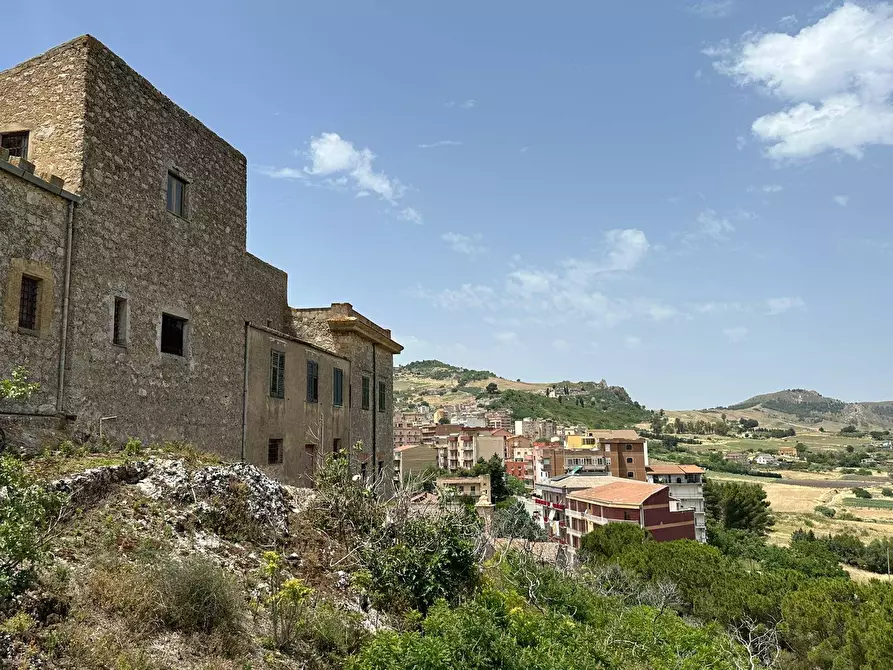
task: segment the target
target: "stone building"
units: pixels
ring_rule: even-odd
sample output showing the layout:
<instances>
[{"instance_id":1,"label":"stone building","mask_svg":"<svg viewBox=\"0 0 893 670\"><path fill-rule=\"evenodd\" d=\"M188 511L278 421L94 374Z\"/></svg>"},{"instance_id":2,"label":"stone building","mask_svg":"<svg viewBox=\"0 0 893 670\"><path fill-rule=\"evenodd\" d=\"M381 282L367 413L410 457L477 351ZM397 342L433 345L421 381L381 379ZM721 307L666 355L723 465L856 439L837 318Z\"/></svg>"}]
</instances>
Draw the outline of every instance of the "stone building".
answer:
<instances>
[{"instance_id":1,"label":"stone building","mask_svg":"<svg viewBox=\"0 0 893 670\"><path fill-rule=\"evenodd\" d=\"M362 441L356 467L373 478L393 464L392 405L393 355L402 350L389 333L342 302L320 309L291 309L287 303L287 274L246 252L246 157L167 98L93 37L83 36L0 73L0 344L0 376L23 364L42 388L27 404L3 408L17 420L65 422L73 433L124 438L184 440L232 459L244 458L287 480L307 481L317 458Z\"/></svg>"}]
</instances>

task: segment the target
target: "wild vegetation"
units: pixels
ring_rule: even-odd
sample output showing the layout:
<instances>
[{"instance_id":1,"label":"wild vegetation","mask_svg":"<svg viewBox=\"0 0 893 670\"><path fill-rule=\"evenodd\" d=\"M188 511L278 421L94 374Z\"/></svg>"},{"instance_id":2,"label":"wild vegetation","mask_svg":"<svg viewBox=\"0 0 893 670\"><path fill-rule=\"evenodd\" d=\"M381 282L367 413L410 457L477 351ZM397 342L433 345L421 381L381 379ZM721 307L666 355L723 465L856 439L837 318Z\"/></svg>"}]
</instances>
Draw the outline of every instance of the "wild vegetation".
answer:
<instances>
[{"instance_id":1,"label":"wild vegetation","mask_svg":"<svg viewBox=\"0 0 893 670\"><path fill-rule=\"evenodd\" d=\"M637 403L629 400L624 391L622 395L613 390L596 386L584 395L553 398L523 391L509 390L503 391L492 404L492 408L509 408L516 419L531 417L551 419L559 423L571 425L585 425L591 428L625 428L650 418L650 413Z\"/></svg>"}]
</instances>

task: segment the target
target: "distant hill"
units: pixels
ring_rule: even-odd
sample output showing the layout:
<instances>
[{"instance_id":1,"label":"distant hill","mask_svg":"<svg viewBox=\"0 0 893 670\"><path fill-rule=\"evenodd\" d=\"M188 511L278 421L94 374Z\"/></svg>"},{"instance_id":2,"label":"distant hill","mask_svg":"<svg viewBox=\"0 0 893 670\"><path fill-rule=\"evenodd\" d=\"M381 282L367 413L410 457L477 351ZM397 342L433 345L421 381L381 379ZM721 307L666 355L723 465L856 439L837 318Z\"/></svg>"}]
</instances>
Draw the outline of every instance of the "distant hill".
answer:
<instances>
[{"instance_id":1,"label":"distant hill","mask_svg":"<svg viewBox=\"0 0 893 670\"><path fill-rule=\"evenodd\" d=\"M564 381L549 383L533 383L506 379L486 370L477 370L455 366L438 360L424 360L409 363L395 368L395 396L399 406L410 406L424 401L434 408L445 405L476 401L493 409L509 408L517 420L527 417L551 419L563 424L580 424L595 428L621 428L648 420L651 413L632 399L622 386L610 386L604 381ZM495 383L499 392L493 395L487 394L484 389L491 383ZM546 392L551 389L556 389L561 398L548 398Z\"/></svg>"},{"instance_id":2,"label":"distant hill","mask_svg":"<svg viewBox=\"0 0 893 670\"><path fill-rule=\"evenodd\" d=\"M882 427L886 429L893 428L893 401L851 403L824 396L816 391L803 389L790 389L781 391L754 396L740 403L717 409L762 411L769 413L777 420L783 420L785 415L791 418L791 422L797 421L809 424L818 424L827 422L844 425L849 424L864 428Z\"/></svg>"}]
</instances>

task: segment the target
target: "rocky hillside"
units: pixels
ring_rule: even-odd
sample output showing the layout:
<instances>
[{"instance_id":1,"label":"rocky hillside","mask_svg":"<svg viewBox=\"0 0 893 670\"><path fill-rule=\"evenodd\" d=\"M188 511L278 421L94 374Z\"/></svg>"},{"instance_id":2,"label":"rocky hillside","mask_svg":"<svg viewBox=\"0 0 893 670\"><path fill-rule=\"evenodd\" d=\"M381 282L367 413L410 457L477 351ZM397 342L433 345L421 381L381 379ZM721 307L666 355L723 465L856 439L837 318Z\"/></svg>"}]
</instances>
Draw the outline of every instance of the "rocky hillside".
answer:
<instances>
[{"instance_id":1,"label":"rocky hillside","mask_svg":"<svg viewBox=\"0 0 893 670\"><path fill-rule=\"evenodd\" d=\"M893 427L893 401L850 403L824 396L814 390L796 389L789 389L773 393L758 395L738 404L732 405L724 409L737 410L762 410L789 416L797 421L818 424L824 422L851 424L867 429L878 427L888 429Z\"/></svg>"}]
</instances>

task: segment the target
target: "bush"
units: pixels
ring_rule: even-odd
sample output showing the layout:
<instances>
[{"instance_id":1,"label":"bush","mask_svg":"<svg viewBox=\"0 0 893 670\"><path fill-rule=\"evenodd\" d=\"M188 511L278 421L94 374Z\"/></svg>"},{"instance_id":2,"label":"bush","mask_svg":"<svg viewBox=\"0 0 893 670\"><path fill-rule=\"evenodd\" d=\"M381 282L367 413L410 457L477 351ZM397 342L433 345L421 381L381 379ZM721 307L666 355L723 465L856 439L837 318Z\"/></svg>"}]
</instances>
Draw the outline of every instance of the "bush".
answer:
<instances>
[{"instance_id":1,"label":"bush","mask_svg":"<svg viewBox=\"0 0 893 670\"><path fill-rule=\"evenodd\" d=\"M852 491L856 498L865 499L871 499L872 497L871 493L865 489L861 487L856 487L852 489Z\"/></svg>"},{"instance_id":2,"label":"bush","mask_svg":"<svg viewBox=\"0 0 893 670\"><path fill-rule=\"evenodd\" d=\"M42 560L52 527L65 500L64 496L47 490L26 473L21 462L10 456L0 457L0 602L24 590L33 580L36 568Z\"/></svg>"},{"instance_id":3,"label":"bush","mask_svg":"<svg viewBox=\"0 0 893 670\"><path fill-rule=\"evenodd\" d=\"M523 502L517 501L506 508L497 510L494 514L491 528L494 536L501 538L509 538L533 541L546 541L548 537L544 529L537 525L527 512Z\"/></svg>"},{"instance_id":4,"label":"bush","mask_svg":"<svg viewBox=\"0 0 893 670\"><path fill-rule=\"evenodd\" d=\"M888 497L893 497L893 490L889 487L882 487L881 492L883 496Z\"/></svg>"},{"instance_id":5,"label":"bush","mask_svg":"<svg viewBox=\"0 0 893 670\"><path fill-rule=\"evenodd\" d=\"M829 518L833 518L837 512L832 508L826 506L820 505L814 508L815 512Z\"/></svg>"}]
</instances>

